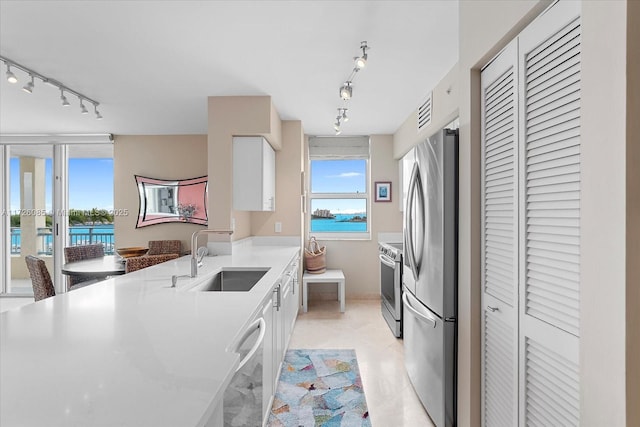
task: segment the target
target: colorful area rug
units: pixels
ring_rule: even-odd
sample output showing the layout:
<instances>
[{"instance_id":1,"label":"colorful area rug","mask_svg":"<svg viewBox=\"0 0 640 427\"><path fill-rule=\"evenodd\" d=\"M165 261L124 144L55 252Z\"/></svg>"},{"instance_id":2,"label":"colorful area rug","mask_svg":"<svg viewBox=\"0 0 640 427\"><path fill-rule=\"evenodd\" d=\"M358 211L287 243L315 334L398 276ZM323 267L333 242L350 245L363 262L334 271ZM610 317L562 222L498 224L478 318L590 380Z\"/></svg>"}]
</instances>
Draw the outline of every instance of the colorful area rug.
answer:
<instances>
[{"instance_id":1,"label":"colorful area rug","mask_svg":"<svg viewBox=\"0 0 640 427\"><path fill-rule=\"evenodd\" d=\"M269 419L267 426L274 427L370 427L371 423L354 350L326 350L287 350Z\"/></svg>"}]
</instances>

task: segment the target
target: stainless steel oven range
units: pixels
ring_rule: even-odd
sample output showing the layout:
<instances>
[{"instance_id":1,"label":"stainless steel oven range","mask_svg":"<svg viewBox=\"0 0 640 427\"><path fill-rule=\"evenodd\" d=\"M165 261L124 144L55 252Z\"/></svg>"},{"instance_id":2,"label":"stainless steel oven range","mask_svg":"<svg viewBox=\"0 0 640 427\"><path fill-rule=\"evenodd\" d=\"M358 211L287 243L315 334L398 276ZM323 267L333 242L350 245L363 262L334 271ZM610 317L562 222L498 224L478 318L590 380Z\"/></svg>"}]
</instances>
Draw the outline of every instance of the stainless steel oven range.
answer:
<instances>
[{"instance_id":1,"label":"stainless steel oven range","mask_svg":"<svg viewBox=\"0 0 640 427\"><path fill-rule=\"evenodd\" d=\"M380 278L381 300L381 308L383 316L395 336L400 338L402 334L402 243L387 243L379 242Z\"/></svg>"}]
</instances>

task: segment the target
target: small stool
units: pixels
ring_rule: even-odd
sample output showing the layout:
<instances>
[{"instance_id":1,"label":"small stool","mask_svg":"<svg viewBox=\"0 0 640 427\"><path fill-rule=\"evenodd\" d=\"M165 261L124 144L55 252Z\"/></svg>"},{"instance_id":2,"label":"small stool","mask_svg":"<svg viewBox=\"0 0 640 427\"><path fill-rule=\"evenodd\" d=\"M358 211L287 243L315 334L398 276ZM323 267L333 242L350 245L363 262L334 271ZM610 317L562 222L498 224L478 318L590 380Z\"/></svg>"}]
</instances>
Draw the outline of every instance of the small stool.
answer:
<instances>
[{"instance_id":1,"label":"small stool","mask_svg":"<svg viewBox=\"0 0 640 427\"><path fill-rule=\"evenodd\" d=\"M345 312L345 278L342 270L327 270L323 273L319 274L311 274L306 271L303 274L303 312L308 312L308 306L307 301L308 293L308 283L338 283L338 298L340 302L340 311Z\"/></svg>"}]
</instances>

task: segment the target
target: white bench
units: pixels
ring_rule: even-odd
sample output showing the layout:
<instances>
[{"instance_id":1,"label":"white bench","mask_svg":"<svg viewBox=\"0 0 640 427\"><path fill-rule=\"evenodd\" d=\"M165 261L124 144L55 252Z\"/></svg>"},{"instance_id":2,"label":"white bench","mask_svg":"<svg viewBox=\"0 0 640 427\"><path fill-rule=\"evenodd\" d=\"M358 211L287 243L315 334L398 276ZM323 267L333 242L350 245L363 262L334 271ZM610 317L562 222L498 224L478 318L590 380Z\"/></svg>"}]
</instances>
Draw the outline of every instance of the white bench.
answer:
<instances>
[{"instance_id":1,"label":"white bench","mask_svg":"<svg viewBox=\"0 0 640 427\"><path fill-rule=\"evenodd\" d=\"M338 299L340 302L340 311L345 312L345 278L342 270L327 270L323 273L319 274L312 274L305 271L303 274L303 312L308 312L308 306L307 300L308 296L308 283L338 283Z\"/></svg>"}]
</instances>

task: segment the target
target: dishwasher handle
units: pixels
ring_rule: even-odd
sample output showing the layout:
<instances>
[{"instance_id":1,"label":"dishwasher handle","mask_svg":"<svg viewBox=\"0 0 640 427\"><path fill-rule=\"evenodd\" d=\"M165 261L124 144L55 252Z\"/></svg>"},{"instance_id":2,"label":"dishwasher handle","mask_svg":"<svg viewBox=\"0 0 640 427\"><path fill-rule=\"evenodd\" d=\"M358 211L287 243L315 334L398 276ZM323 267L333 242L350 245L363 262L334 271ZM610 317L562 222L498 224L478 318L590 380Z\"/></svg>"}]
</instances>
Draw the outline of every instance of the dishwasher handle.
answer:
<instances>
[{"instance_id":1,"label":"dishwasher handle","mask_svg":"<svg viewBox=\"0 0 640 427\"><path fill-rule=\"evenodd\" d=\"M266 331L266 324L263 318L259 318L250 325L247 329L239 343L236 349L238 353L239 349L253 332L254 330L259 328L260 332L258 338L253 346L246 356L243 358L236 369L236 372L240 371L250 359L254 356L258 349L262 344Z\"/></svg>"},{"instance_id":2,"label":"dishwasher handle","mask_svg":"<svg viewBox=\"0 0 640 427\"><path fill-rule=\"evenodd\" d=\"M417 319L425 323L432 323L435 329L437 325L436 319L431 316L426 315L421 313L412 306L408 298L408 293L405 291L403 294L402 298L404 305L411 313L415 315Z\"/></svg>"}]
</instances>

